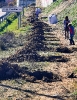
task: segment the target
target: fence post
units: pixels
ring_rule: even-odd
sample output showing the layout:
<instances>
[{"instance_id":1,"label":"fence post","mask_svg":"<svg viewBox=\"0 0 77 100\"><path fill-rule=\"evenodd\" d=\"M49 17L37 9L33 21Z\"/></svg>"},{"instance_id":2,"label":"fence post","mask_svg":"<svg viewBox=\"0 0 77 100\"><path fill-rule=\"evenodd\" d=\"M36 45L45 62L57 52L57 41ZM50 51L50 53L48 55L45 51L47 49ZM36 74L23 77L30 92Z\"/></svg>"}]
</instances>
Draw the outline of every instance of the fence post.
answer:
<instances>
[{"instance_id":1,"label":"fence post","mask_svg":"<svg viewBox=\"0 0 77 100\"><path fill-rule=\"evenodd\" d=\"M21 13L19 12L17 12L18 20L18 30L21 26Z\"/></svg>"}]
</instances>

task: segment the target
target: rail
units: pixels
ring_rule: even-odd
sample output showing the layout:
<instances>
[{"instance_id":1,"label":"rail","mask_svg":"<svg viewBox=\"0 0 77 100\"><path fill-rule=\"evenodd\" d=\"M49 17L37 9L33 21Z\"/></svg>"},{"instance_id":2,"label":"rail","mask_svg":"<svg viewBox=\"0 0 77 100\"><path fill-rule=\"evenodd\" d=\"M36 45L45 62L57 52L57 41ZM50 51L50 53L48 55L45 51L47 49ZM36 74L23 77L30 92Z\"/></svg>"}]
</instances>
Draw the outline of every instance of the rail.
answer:
<instances>
[{"instance_id":1,"label":"rail","mask_svg":"<svg viewBox=\"0 0 77 100\"><path fill-rule=\"evenodd\" d=\"M12 13L8 12L6 14L0 17L0 23L2 23L5 19L6 21L7 16L8 16Z\"/></svg>"}]
</instances>

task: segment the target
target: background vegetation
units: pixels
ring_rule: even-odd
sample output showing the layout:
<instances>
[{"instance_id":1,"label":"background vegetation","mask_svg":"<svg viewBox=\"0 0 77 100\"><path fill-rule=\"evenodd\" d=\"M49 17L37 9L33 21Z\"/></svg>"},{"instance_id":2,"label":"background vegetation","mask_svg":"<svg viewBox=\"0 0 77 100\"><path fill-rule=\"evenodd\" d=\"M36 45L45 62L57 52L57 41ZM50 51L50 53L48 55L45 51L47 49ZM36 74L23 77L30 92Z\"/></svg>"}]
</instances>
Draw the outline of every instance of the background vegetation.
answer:
<instances>
[{"instance_id":1,"label":"background vegetation","mask_svg":"<svg viewBox=\"0 0 77 100\"><path fill-rule=\"evenodd\" d=\"M58 0L54 2L50 5L44 9L44 13L49 13L50 12L55 8L60 5L63 1L64 0Z\"/></svg>"},{"instance_id":2,"label":"background vegetation","mask_svg":"<svg viewBox=\"0 0 77 100\"><path fill-rule=\"evenodd\" d=\"M4 19L4 22L0 24L0 34L5 34L3 33L11 31L17 35L21 33L22 34L26 32L28 32L28 31L30 28L30 26L26 20L26 18L22 16L22 14L20 15L24 18L22 19L21 20L21 26L18 30L18 21L17 14L15 13L11 13L6 19L5 21Z\"/></svg>"}]
</instances>

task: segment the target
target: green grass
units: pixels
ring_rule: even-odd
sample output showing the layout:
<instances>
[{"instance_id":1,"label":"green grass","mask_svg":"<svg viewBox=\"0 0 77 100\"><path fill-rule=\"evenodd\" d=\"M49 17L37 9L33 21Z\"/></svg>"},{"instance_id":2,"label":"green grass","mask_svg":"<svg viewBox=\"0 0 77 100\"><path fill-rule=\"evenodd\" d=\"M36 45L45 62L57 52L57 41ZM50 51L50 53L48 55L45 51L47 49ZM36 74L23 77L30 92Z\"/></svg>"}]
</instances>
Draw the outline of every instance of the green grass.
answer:
<instances>
[{"instance_id":1,"label":"green grass","mask_svg":"<svg viewBox=\"0 0 77 100\"><path fill-rule=\"evenodd\" d=\"M52 3L52 4L45 8L44 13L48 13L58 6L60 5L60 3L64 0L58 0Z\"/></svg>"},{"instance_id":2,"label":"green grass","mask_svg":"<svg viewBox=\"0 0 77 100\"><path fill-rule=\"evenodd\" d=\"M12 23L4 28L5 29L1 31L0 34L2 34L9 31L13 31L13 33L16 29L17 31L17 19L15 19Z\"/></svg>"},{"instance_id":3,"label":"green grass","mask_svg":"<svg viewBox=\"0 0 77 100\"><path fill-rule=\"evenodd\" d=\"M17 18L17 14L15 13L10 14L9 16L7 16L6 20L3 21L0 25L0 34L4 34L2 33L6 32L7 28L10 24L12 24L13 21ZM14 24L11 28L14 26L15 26Z\"/></svg>"},{"instance_id":4,"label":"green grass","mask_svg":"<svg viewBox=\"0 0 77 100\"><path fill-rule=\"evenodd\" d=\"M20 27L18 30L18 19L16 19L3 31L7 32L5 31L11 31L15 33L16 34L18 34L23 33L28 31L30 27L31 26L27 24L25 27Z\"/></svg>"},{"instance_id":5,"label":"green grass","mask_svg":"<svg viewBox=\"0 0 77 100\"><path fill-rule=\"evenodd\" d=\"M72 93L72 94L74 98L74 100L77 100L77 90Z\"/></svg>"},{"instance_id":6,"label":"green grass","mask_svg":"<svg viewBox=\"0 0 77 100\"><path fill-rule=\"evenodd\" d=\"M17 19L16 19L8 26L7 26L5 30L4 31L4 32L9 31L13 31L17 30Z\"/></svg>"},{"instance_id":7,"label":"green grass","mask_svg":"<svg viewBox=\"0 0 77 100\"><path fill-rule=\"evenodd\" d=\"M74 73L77 73L77 67L74 71Z\"/></svg>"},{"instance_id":8,"label":"green grass","mask_svg":"<svg viewBox=\"0 0 77 100\"><path fill-rule=\"evenodd\" d=\"M17 14L15 13L13 13L9 15L6 20L3 20L5 21L0 24L0 34L4 34L5 32L9 32L10 31L16 34L17 35L21 33L21 34L26 33L27 33L31 26L26 22L26 18L25 17L21 18L21 23L22 23L20 28L18 30L18 21ZM26 13L26 8L24 10ZM26 25L23 24L24 22L25 24Z\"/></svg>"},{"instance_id":9,"label":"green grass","mask_svg":"<svg viewBox=\"0 0 77 100\"><path fill-rule=\"evenodd\" d=\"M20 27L18 30L18 19L16 18L11 24L4 28L5 29L1 31L0 34L2 34L6 32L12 31L13 32L17 35L21 33L24 34L22 33L27 33L30 28L30 25L28 24L24 27Z\"/></svg>"}]
</instances>

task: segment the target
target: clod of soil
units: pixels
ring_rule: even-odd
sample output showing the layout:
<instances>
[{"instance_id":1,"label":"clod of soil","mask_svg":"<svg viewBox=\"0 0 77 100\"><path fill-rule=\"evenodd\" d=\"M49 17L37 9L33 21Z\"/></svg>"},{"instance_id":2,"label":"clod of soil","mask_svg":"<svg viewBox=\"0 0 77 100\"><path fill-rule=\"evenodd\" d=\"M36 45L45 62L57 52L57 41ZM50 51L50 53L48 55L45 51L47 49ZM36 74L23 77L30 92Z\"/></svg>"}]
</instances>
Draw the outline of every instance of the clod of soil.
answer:
<instances>
[{"instance_id":1,"label":"clod of soil","mask_svg":"<svg viewBox=\"0 0 77 100\"><path fill-rule=\"evenodd\" d=\"M17 71L18 69L19 71L19 68L17 64L11 64L8 62L4 61L0 61L0 80L10 79L19 77L19 75Z\"/></svg>"},{"instance_id":2,"label":"clod of soil","mask_svg":"<svg viewBox=\"0 0 77 100\"><path fill-rule=\"evenodd\" d=\"M20 78L19 77L27 79L25 80L28 81L32 82L40 80L46 82L50 82L61 81L61 80L60 76L55 74L51 72L43 71L39 71L29 72L25 66L25 68L21 68L16 64L10 64L10 63L5 61L1 61L0 64L0 80L10 79L14 78L12 79L16 78Z\"/></svg>"},{"instance_id":3,"label":"clod of soil","mask_svg":"<svg viewBox=\"0 0 77 100\"><path fill-rule=\"evenodd\" d=\"M74 51L70 49L71 48L65 47L59 47L55 50L58 52L65 53L72 53Z\"/></svg>"},{"instance_id":4,"label":"clod of soil","mask_svg":"<svg viewBox=\"0 0 77 100\"><path fill-rule=\"evenodd\" d=\"M46 82L52 82L61 81L61 80L60 76L51 72L43 71L34 71L36 72L32 72L28 73L28 74L26 78L27 81L31 81L32 82L40 80Z\"/></svg>"}]
</instances>

